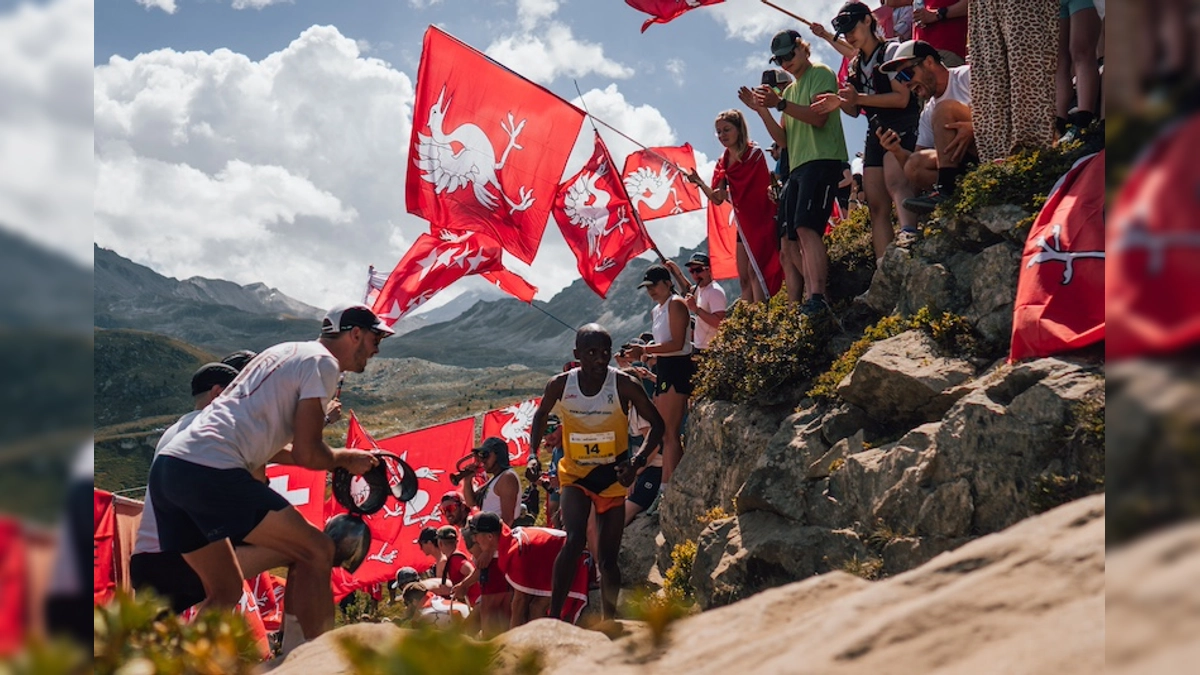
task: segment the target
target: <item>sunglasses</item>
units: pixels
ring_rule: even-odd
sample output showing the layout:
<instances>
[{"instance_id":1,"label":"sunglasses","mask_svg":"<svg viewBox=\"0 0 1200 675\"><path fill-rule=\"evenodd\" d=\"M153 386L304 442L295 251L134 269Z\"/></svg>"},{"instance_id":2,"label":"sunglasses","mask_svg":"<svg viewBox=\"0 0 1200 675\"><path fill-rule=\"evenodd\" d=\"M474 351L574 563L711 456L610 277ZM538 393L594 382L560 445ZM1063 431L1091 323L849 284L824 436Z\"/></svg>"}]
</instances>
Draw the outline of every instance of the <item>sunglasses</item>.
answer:
<instances>
[{"instance_id":1,"label":"sunglasses","mask_svg":"<svg viewBox=\"0 0 1200 675\"><path fill-rule=\"evenodd\" d=\"M782 65L784 62L792 60L796 55L796 50L794 47L791 51L784 55L780 56L776 56L772 57L771 62L775 63L778 65Z\"/></svg>"},{"instance_id":2,"label":"sunglasses","mask_svg":"<svg viewBox=\"0 0 1200 675\"><path fill-rule=\"evenodd\" d=\"M690 273L694 275L701 273L709 269L707 267L693 266L689 266L688 269Z\"/></svg>"},{"instance_id":3,"label":"sunglasses","mask_svg":"<svg viewBox=\"0 0 1200 675\"><path fill-rule=\"evenodd\" d=\"M895 79L897 82L904 83L908 83L914 79L915 71L915 65L906 67L897 71Z\"/></svg>"}]
</instances>

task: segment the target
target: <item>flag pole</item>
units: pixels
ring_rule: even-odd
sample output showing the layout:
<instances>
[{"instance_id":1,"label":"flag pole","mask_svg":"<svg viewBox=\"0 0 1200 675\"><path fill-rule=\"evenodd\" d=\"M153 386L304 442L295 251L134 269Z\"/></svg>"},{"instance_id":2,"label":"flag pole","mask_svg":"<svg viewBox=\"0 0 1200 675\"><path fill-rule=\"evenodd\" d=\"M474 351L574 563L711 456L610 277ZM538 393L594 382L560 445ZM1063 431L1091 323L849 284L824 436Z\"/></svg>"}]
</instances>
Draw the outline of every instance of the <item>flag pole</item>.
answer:
<instances>
[{"instance_id":1,"label":"flag pole","mask_svg":"<svg viewBox=\"0 0 1200 675\"><path fill-rule=\"evenodd\" d=\"M762 3L779 11L801 22L811 29L814 23L798 15L784 9L774 4L768 0L761 0Z\"/></svg>"}]
</instances>

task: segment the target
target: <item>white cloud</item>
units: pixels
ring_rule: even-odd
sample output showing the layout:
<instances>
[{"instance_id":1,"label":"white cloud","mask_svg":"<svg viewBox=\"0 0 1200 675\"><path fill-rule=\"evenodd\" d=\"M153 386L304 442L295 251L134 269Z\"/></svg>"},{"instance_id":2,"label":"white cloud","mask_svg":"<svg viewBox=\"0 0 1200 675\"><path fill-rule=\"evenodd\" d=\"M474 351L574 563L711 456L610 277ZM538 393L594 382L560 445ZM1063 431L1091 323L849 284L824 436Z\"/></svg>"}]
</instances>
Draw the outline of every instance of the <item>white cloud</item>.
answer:
<instances>
[{"instance_id":1,"label":"white cloud","mask_svg":"<svg viewBox=\"0 0 1200 675\"><path fill-rule=\"evenodd\" d=\"M686 70L686 64L682 59L676 58L672 58L667 60L664 66L665 70L675 78L677 85L681 84Z\"/></svg>"},{"instance_id":2,"label":"white cloud","mask_svg":"<svg viewBox=\"0 0 1200 675\"><path fill-rule=\"evenodd\" d=\"M371 52L373 49L373 47L369 40L360 38L355 40L356 46L361 54L365 54Z\"/></svg>"},{"instance_id":3,"label":"white cloud","mask_svg":"<svg viewBox=\"0 0 1200 675\"><path fill-rule=\"evenodd\" d=\"M575 39L569 26L556 22L551 22L535 34L528 31L503 37L490 45L485 51L487 55L531 79L544 84L552 81L559 77L578 77L594 73L605 77L622 79L631 77L634 73L632 69L606 57L602 45Z\"/></svg>"},{"instance_id":4,"label":"white cloud","mask_svg":"<svg viewBox=\"0 0 1200 675\"><path fill-rule=\"evenodd\" d=\"M526 30L531 30L538 22L551 16L557 11L559 4L558 0L518 0L518 18L522 26Z\"/></svg>"},{"instance_id":5,"label":"white cloud","mask_svg":"<svg viewBox=\"0 0 1200 675\"><path fill-rule=\"evenodd\" d=\"M153 8L157 8L169 14L174 14L177 10L177 6L175 0L136 0L137 3L149 9Z\"/></svg>"},{"instance_id":6,"label":"white cloud","mask_svg":"<svg viewBox=\"0 0 1200 675\"><path fill-rule=\"evenodd\" d=\"M231 5L234 10L250 9L260 10L270 5L286 3L292 4L293 0L233 0Z\"/></svg>"},{"instance_id":7,"label":"white cloud","mask_svg":"<svg viewBox=\"0 0 1200 675\"><path fill-rule=\"evenodd\" d=\"M368 263L387 269L405 252L401 247L428 224L405 214L403 193L414 90L410 77L379 60L362 56L355 42L331 27L309 27L286 48L256 61L224 49L210 53L161 50L126 59L117 57L94 69L95 154L101 186L96 190L95 241L173 276L207 275L244 283L262 281L311 304L324 305L359 296Z\"/></svg>"},{"instance_id":8,"label":"white cloud","mask_svg":"<svg viewBox=\"0 0 1200 675\"><path fill-rule=\"evenodd\" d=\"M93 42L93 5L91 0L60 0L45 4L25 3L0 15L0 225L17 231L40 244L66 254L89 267L93 261L90 241L93 185L92 144L92 102L87 94L91 86Z\"/></svg>"}]
</instances>

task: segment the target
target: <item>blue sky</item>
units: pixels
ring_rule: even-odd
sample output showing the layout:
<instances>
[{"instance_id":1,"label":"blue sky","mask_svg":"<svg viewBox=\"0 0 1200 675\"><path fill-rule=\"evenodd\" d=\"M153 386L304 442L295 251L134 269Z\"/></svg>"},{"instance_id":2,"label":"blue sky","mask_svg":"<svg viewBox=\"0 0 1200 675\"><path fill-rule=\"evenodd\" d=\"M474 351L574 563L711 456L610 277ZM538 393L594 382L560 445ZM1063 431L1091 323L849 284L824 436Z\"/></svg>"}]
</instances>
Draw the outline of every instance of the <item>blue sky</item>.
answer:
<instances>
[{"instance_id":1,"label":"blue sky","mask_svg":"<svg viewBox=\"0 0 1200 675\"><path fill-rule=\"evenodd\" d=\"M755 0L737 0L698 9L640 34L642 15L618 0L507 0L487 3L464 0L294 0L108 0L95 4L94 23L96 196L95 242L170 275L222 277L243 283L262 281L311 304L326 305L359 295L368 263L389 270L427 224L403 212L403 180L411 118L411 100L423 32L431 22L569 100L577 98L575 80L592 112L648 145L693 144L704 175L721 151L711 129L715 113L738 105L736 87L757 84L772 33L797 23ZM552 224L533 267L505 261L540 288L543 300L576 278L573 258ZM703 212L652 221L648 229L665 251L698 244L704 237ZM808 18L828 22L841 2L826 0L778 3ZM843 118L851 155L861 148L865 124ZM634 146L603 131L618 164ZM823 42L814 41L818 58L837 67L838 59ZM765 143L767 135L756 115L749 118L751 137ZM566 169L572 175L590 151L590 132L585 127L586 149ZM442 301L472 284L462 282L443 294Z\"/></svg>"}]
</instances>

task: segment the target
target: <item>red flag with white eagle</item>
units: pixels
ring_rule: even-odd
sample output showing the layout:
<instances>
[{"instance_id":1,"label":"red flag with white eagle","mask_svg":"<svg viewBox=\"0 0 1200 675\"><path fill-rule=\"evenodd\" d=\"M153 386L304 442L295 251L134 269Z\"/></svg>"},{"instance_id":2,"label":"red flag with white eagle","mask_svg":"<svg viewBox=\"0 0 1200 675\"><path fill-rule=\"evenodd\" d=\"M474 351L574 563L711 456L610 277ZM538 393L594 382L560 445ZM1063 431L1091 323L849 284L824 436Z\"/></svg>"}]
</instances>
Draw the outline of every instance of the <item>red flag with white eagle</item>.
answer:
<instances>
[{"instance_id":1,"label":"red flag with white eagle","mask_svg":"<svg viewBox=\"0 0 1200 675\"><path fill-rule=\"evenodd\" d=\"M390 275L373 303L372 309L382 319L390 325L429 300L437 293L467 275L505 271L501 261L501 247L487 234L469 231L455 232L441 230L434 234L421 234Z\"/></svg>"},{"instance_id":2,"label":"red flag with white eagle","mask_svg":"<svg viewBox=\"0 0 1200 675\"><path fill-rule=\"evenodd\" d=\"M293 465L270 464L265 468L270 487L282 496L313 525L319 528L323 527L324 517L325 490L327 473Z\"/></svg>"},{"instance_id":3,"label":"red flag with white eagle","mask_svg":"<svg viewBox=\"0 0 1200 675\"><path fill-rule=\"evenodd\" d=\"M482 277L486 279L496 287L523 302L532 303L538 289L516 274L506 269L500 269L482 273Z\"/></svg>"},{"instance_id":4,"label":"red flag with white eagle","mask_svg":"<svg viewBox=\"0 0 1200 675\"><path fill-rule=\"evenodd\" d=\"M692 147L688 143L678 147L662 147L650 148L632 153L627 158L621 175L628 197L643 221L649 220L701 209L702 205L698 188L687 180L684 171L695 170L696 164Z\"/></svg>"},{"instance_id":5,"label":"red flag with white eagle","mask_svg":"<svg viewBox=\"0 0 1200 675\"><path fill-rule=\"evenodd\" d=\"M579 172L559 186L553 213L564 238L577 259L577 266L583 280L601 297L605 297L613 282L630 260L650 248L652 244L632 212L632 206L606 147L598 133L595 137L594 154Z\"/></svg>"},{"instance_id":6,"label":"red flag with white eagle","mask_svg":"<svg viewBox=\"0 0 1200 675\"><path fill-rule=\"evenodd\" d=\"M282 627L283 617L282 593L277 594L275 587L275 577L265 570L252 580L247 580L256 603L264 628L269 633L278 631Z\"/></svg>"},{"instance_id":7,"label":"red flag with white eagle","mask_svg":"<svg viewBox=\"0 0 1200 675\"><path fill-rule=\"evenodd\" d=\"M1105 164L1103 152L1079 160L1055 186L1026 238L1014 308L1010 361L1059 353L1084 347L1104 339L1105 331Z\"/></svg>"},{"instance_id":8,"label":"red flag with white eagle","mask_svg":"<svg viewBox=\"0 0 1200 675\"><path fill-rule=\"evenodd\" d=\"M644 33L651 25L658 23L666 23L676 18L686 12L701 6L720 4L723 0L626 0L626 4L639 11L653 15L644 22L640 31Z\"/></svg>"},{"instance_id":9,"label":"red flag with white eagle","mask_svg":"<svg viewBox=\"0 0 1200 675\"><path fill-rule=\"evenodd\" d=\"M1200 281L1200 232L1195 215L1200 211L1200 164L1196 162L1195 149L1200 141L1200 115L1194 115L1165 130L1140 160L1113 201L1113 227L1107 229L1112 257L1107 266L1106 303L1108 312L1107 355L1116 358L1175 353L1200 343L1200 295L1194 291Z\"/></svg>"},{"instance_id":10,"label":"red flag with white eagle","mask_svg":"<svg viewBox=\"0 0 1200 675\"><path fill-rule=\"evenodd\" d=\"M525 466L529 458L529 446L533 415L536 411L541 399L538 397L485 413L483 420L482 437L498 437L505 441L509 449L510 464L514 466Z\"/></svg>"},{"instance_id":11,"label":"red flag with white eagle","mask_svg":"<svg viewBox=\"0 0 1200 675\"><path fill-rule=\"evenodd\" d=\"M429 566L429 561L415 542L423 526L437 527L446 524L440 510L440 496L454 487L448 479L454 470L456 461L472 451L474 438L474 418L467 418L374 441L361 426L355 416L351 414L346 446L369 450L378 448L398 455L413 469L418 479L418 491L412 500L403 504L390 495L380 511L362 517L371 533L371 547L365 560L353 575L360 588L382 581L390 581L399 567L410 566L423 570ZM340 504L331 499L330 516L346 512Z\"/></svg>"},{"instance_id":12,"label":"red flag with white eagle","mask_svg":"<svg viewBox=\"0 0 1200 675\"><path fill-rule=\"evenodd\" d=\"M418 74L406 186L407 211L430 221L435 229L489 232L505 250L530 265L539 247L557 187L585 117L582 111L545 89L529 81L432 25L426 30Z\"/></svg>"}]
</instances>

